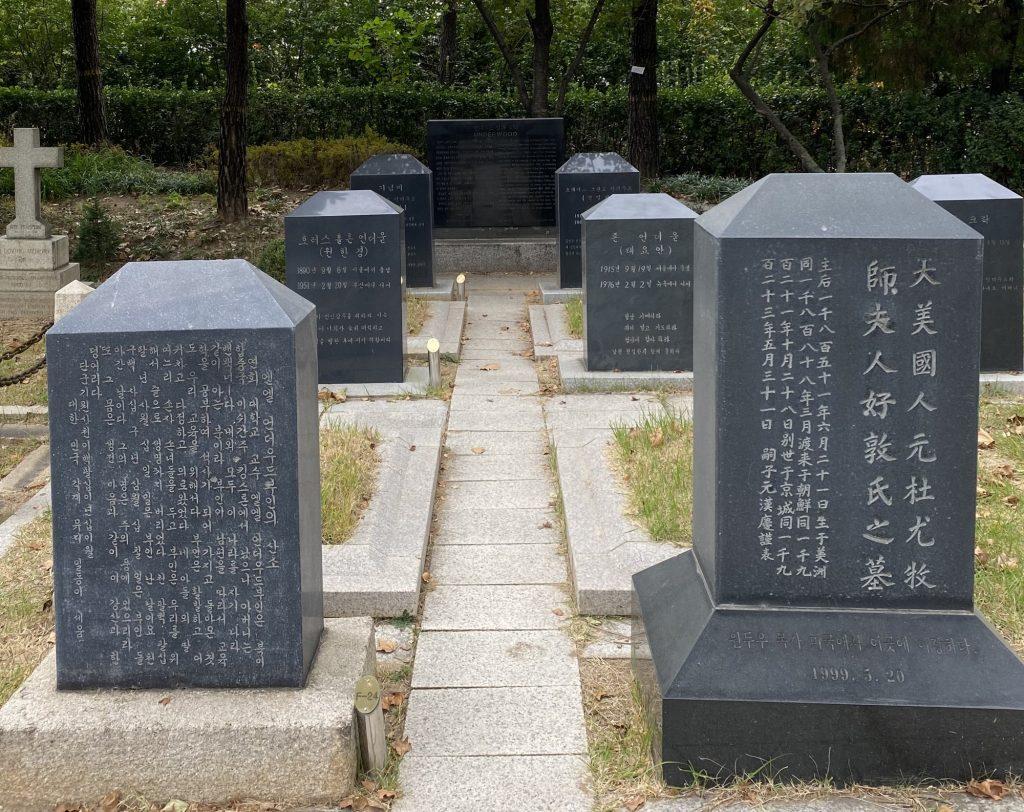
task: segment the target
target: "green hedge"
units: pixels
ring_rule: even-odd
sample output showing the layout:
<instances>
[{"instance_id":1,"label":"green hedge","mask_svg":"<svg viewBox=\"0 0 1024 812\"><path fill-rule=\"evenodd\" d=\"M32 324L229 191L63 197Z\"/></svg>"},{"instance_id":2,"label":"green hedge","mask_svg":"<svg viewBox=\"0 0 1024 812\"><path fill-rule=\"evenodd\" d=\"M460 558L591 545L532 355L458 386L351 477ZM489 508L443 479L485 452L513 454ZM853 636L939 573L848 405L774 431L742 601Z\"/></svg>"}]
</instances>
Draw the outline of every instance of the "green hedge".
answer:
<instances>
[{"instance_id":1,"label":"green hedge","mask_svg":"<svg viewBox=\"0 0 1024 812\"><path fill-rule=\"evenodd\" d=\"M860 85L842 88L852 170L891 170L908 177L923 172L983 172L1016 189L1024 188L1024 100L1012 93L993 98L977 91L940 96L887 92ZM426 119L517 116L518 106L511 98L435 87L377 87L370 88L328 87L298 91L275 88L253 90L250 114L251 144L307 138L331 138L362 133L368 128L387 138L423 150ZM690 172L747 177L797 168L794 159L769 128L730 85L717 83L666 91L659 96L664 174ZM107 92L112 140L128 150L165 164L184 165L201 159L217 138L219 93L110 87ZM625 149L627 111L624 91L571 91L565 110L571 151ZM46 141L72 143L79 139L74 92L0 88L0 124L43 127ZM765 96L823 160L828 160L830 126L824 96L812 89L780 87L765 89Z\"/></svg>"}]
</instances>

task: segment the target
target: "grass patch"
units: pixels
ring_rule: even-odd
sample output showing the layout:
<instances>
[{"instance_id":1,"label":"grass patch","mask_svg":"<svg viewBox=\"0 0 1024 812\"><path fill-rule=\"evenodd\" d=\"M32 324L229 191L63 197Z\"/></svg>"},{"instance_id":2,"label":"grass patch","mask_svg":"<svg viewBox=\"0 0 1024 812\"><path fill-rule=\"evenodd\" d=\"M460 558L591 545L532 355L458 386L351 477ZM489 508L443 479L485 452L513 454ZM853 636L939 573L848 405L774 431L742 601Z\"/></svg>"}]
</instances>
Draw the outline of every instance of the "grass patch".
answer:
<instances>
[{"instance_id":1,"label":"grass patch","mask_svg":"<svg viewBox=\"0 0 1024 812\"><path fill-rule=\"evenodd\" d=\"M649 182L649 191L654 192L664 192L684 201L700 214L750 185L754 181L744 178L733 178L697 173L686 173L684 174L656 179Z\"/></svg>"},{"instance_id":2,"label":"grass patch","mask_svg":"<svg viewBox=\"0 0 1024 812\"><path fill-rule=\"evenodd\" d=\"M376 449L380 437L375 432L353 425L324 427L320 434L320 452L323 540L324 544L342 544L350 538L373 493L380 456Z\"/></svg>"},{"instance_id":3,"label":"grass patch","mask_svg":"<svg viewBox=\"0 0 1024 812\"><path fill-rule=\"evenodd\" d=\"M565 311L568 330L570 334L573 338L578 339L583 337L583 317L582 300L578 297L571 297L565 301Z\"/></svg>"},{"instance_id":4,"label":"grass patch","mask_svg":"<svg viewBox=\"0 0 1024 812\"><path fill-rule=\"evenodd\" d=\"M658 414L645 414L637 426L614 426L612 451L615 464L627 484L629 510L632 516L643 525L655 540L686 546L690 545L692 508L692 457L693 435L691 422L679 413L666 407Z\"/></svg>"},{"instance_id":5,"label":"grass patch","mask_svg":"<svg viewBox=\"0 0 1024 812\"><path fill-rule=\"evenodd\" d=\"M406 314L407 330L409 335L414 336L419 335L426 321L430 309L428 301L420 297L414 296L406 296Z\"/></svg>"},{"instance_id":6,"label":"grass patch","mask_svg":"<svg viewBox=\"0 0 1024 812\"><path fill-rule=\"evenodd\" d=\"M0 478L6 477L26 455L40 446L44 441L39 438L0 438Z\"/></svg>"},{"instance_id":7,"label":"grass patch","mask_svg":"<svg viewBox=\"0 0 1024 812\"><path fill-rule=\"evenodd\" d=\"M46 513L24 527L16 538L14 544L0 560L0 706L2 706L44 657L52 643L51 635L54 627L54 617L52 601L52 535L50 514Z\"/></svg>"},{"instance_id":8,"label":"grass patch","mask_svg":"<svg viewBox=\"0 0 1024 812\"><path fill-rule=\"evenodd\" d=\"M47 380L45 367L20 383L0 387L0 406L10 406L47 405ZM32 321L12 321L0 324L0 351L7 351L20 345L45 325ZM5 378L21 372L34 365L45 356L45 338L13 358L0 363L0 378Z\"/></svg>"}]
</instances>

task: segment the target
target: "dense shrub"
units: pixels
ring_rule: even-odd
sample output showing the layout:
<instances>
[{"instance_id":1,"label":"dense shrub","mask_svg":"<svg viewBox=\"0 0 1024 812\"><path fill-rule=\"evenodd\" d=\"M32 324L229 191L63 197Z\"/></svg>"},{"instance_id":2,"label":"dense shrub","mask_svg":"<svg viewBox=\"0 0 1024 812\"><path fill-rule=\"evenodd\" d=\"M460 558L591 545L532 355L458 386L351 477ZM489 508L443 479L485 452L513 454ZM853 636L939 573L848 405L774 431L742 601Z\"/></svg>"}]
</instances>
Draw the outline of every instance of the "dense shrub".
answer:
<instances>
[{"instance_id":1,"label":"dense shrub","mask_svg":"<svg viewBox=\"0 0 1024 812\"><path fill-rule=\"evenodd\" d=\"M991 97L979 91L939 95L889 92L855 84L841 89L847 122L851 170L891 170L908 177L923 172L981 171L1014 188L1024 189L1024 98L1014 94ZM275 88L253 90L249 120L251 143L346 137L371 129L420 153L425 149L425 122L431 118L476 118L520 115L518 105L510 98L434 86L378 87L325 87L294 91ZM691 172L752 178L798 167L792 155L731 85L715 81L661 92L659 106L664 174ZM124 148L162 163L181 165L199 160L217 140L219 93L133 88L109 88L107 92L111 137ZM570 151L625 149L628 116L624 89L603 92L575 90L568 94L565 113ZM43 127L47 143L72 143L79 139L74 91L43 91L0 87L0 124ZM824 163L828 161L831 129L825 97L815 89L780 86L761 88L764 96Z\"/></svg>"},{"instance_id":2,"label":"dense shrub","mask_svg":"<svg viewBox=\"0 0 1024 812\"><path fill-rule=\"evenodd\" d=\"M410 147L389 140L368 130L364 135L334 139L302 139L268 144L251 148L249 152L249 177L254 183L289 188L328 186L336 189L347 188L351 173L370 157L381 153L414 152Z\"/></svg>"},{"instance_id":3,"label":"dense shrub","mask_svg":"<svg viewBox=\"0 0 1024 812\"><path fill-rule=\"evenodd\" d=\"M286 272L285 241L281 237L267 243L260 252L255 264L261 270L281 283L285 283Z\"/></svg>"},{"instance_id":4,"label":"dense shrub","mask_svg":"<svg viewBox=\"0 0 1024 812\"><path fill-rule=\"evenodd\" d=\"M697 207L697 211L702 212L738 192L750 184L753 179L745 178L736 178L696 173L686 173L681 175L667 176L652 180L647 185L651 192L666 192L676 197L683 198Z\"/></svg>"},{"instance_id":5,"label":"dense shrub","mask_svg":"<svg viewBox=\"0 0 1024 812\"><path fill-rule=\"evenodd\" d=\"M83 210L74 256L74 260L82 264L87 273L91 274L102 268L105 263L115 260L121 239L120 231L99 202L94 200L87 203Z\"/></svg>"}]
</instances>

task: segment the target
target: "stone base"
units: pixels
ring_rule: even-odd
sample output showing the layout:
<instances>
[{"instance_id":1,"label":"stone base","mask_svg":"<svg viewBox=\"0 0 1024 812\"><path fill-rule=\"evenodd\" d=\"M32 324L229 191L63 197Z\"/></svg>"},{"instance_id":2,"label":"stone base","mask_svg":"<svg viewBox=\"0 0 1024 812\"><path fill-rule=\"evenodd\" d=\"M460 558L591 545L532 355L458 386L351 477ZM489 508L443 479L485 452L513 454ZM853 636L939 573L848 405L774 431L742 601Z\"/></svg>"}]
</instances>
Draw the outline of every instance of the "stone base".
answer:
<instances>
[{"instance_id":1,"label":"stone base","mask_svg":"<svg viewBox=\"0 0 1024 812\"><path fill-rule=\"evenodd\" d=\"M343 394L349 397L392 397L404 395L424 395L429 387L429 372L427 366L409 366L406 370L404 382L333 384L319 384L319 390L339 394Z\"/></svg>"},{"instance_id":2,"label":"stone base","mask_svg":"<svg viewBox=\"0 0 1024 812\"><path fill-rule=\"evenodd\" d=\"M51 653L0 711L0 770L3 808L25 812L52 810L58 804L93 804L113 789L139 794L159 806L171 798L218 805L242 798L300 806L334 803L352 790L356 775L358 737L353 718L354 683L363 675L374 671L373 631L371 618L327 619L319 650L305 689L221 689L56 691L55 656Z\"/></svg>"},{"instance_id":3,"label":"stone base","mask_svg":"<svg viewBox=\"0 0 1024 812\"><path fill-rule=\"evenodd\" d=\"M550 273L557 270L558 254L557 236L499 236L495 237L454 238L435 238L434 247L435 269L446 274L502 272L531 273Z\"/></svg>"},{"instance_id":4,"label":"stone base","mask_svg":"<svg viewBox=\"0 0 1024 812\"><path fill-rule=\"evenodd\" d=\"M441 356L448 356L457 360L461 356L462 346L462 335L466 318L466 303L459 301L430 301L429 306L429 314L418 335L407 337L406 348L406 358L427 359L427 343L432 338L439 340Z\"/></svg>"},{"instance_id":5,"label":"stone base","mask_svg":"<svg viewBox=\"0 0 1024 812\"><path fill-rule=\"evenodd\" d=\"M39 239L18 239L0 235L0 269L19 270L56 270L68 264L70 260L68 237L62 235Z\"/></svg>"},{"instance_id":6,"label":"stone base","mask_svg":"<svg viewBox=\"0 0 1024 812\"><path fill-rule=\"evenodd\" d=\"M573 338L568 329L565 304L555 304L553 305L530 305L528 309L535 358L550 357L564 353L581 354L585 351L585 342L581 339Z\"/></svg>"},{"instance_id":7,"label":"stone base","mask_svg":"<svg viewBox=\"0 0 1024 812\"><path fill-rule=\"evenodd\" d=\"M435 278L434 287L407 287L406 292L407 296L431 300L435 300L450 301L454 299L455 289L455 282L454 277Z\"/></svg>"},{"instance_id":8,"label":"stone base","mask_svg":"<svg viewBox=\"0 0 1024 812\"><path fill-rule=\"evenodd\" d=\"M569 299L582 297L582 288L565 288L559 287L557 282L553 283L542 282L540 286L542 301L544 305L563 303Z\"/></svg>"},{"instance_id":9,"label":"stone base","mask_svg":"<svg viewBox=\"0 0 1024 812\"><path fill-rule=\"evenodd\" d=\"M563 389L567 392L597 392L654 389L671 389L681 391L693 391L693 373L689 371L591 371L586 369L584 355L572 353L559 353L557 357L559 373Z\"/></svg>"},{"instance_id":10,"label":"stone base","mask_svg":"<svg viewBox=\"0 0 1024 812\"><path fill-rule=\"evenodd\" d=\"M69 263L55 270L20 270L0 269L0 320L48 320L53 318L55 293L69 283L79 279L80 267L78 263Z\"/></svg>"},{"instance_id":11,"label":"stone base","mask_svg":"<svg viewBox=\"0 0 1024 812\"><path fill-rule=\"evenodd\" d=\"M691 551L639 572L633 579L633 667L654 733L654 758L669 785L686 786L698 773L719 781L763 770L778 780L830 778L840 783L904 783L922 779L962 781L983 775L1020 774L1024 768L1024 666L981 616L971 611L878 611L714 605Z\"/></svg>"},{"instance_id":12,"label":"stone base","mask_svg":"<svg viewBox=\"0 0 1024 812\"><path fill-rule=\"evenodd\" d=\"M1024 394L1024 374L1020 373L1006 372L983 372L980 376L981 389L983 393L988 389L998 391L1000 390L1017 394Z\"/></svg>"}]
</instances>

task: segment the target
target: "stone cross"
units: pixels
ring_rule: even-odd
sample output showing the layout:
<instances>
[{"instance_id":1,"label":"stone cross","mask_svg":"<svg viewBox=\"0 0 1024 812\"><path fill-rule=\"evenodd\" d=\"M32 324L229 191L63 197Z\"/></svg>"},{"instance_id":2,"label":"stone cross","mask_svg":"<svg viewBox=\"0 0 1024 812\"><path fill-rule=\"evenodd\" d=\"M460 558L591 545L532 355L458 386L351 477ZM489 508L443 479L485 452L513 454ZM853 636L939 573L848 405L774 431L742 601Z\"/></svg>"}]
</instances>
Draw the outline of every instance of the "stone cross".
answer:
<instances>
[{"instance_id":1,"label":"stone cross","mask_svg":"<svg viewBox=\"0 0 1024 812\"><path fill-rule=\"evenodd\" d=\"M15 181L15 219L7 226L6 233L9 238L45 239L50 236L50 229L40 220L41 186L40 168L58 168L63 166L63 147L40 147L40 134L38 128L14 128L14 147L0 148L0 167L13 168Z\"/></svg>"}]
</instances>

